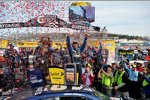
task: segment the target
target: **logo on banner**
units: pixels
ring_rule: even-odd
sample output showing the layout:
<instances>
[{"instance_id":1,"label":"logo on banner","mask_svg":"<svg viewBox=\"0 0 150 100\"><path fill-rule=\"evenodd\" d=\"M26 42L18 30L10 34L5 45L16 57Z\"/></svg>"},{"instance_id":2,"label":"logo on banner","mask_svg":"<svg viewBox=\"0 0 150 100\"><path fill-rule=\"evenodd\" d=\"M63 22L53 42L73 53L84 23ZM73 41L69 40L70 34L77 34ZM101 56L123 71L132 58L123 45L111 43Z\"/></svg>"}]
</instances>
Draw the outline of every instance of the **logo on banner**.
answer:
<instances>
[{"instance_id":1,"label":"logo on banner","mask_svg":"<svg viewBox=\"0 0 150 100\"><path fill-rule=\"evenodd\" d=\"M37 22L40 24L44 24L45 27L55 28L54 27L58 28L58 22L56 20L57 17L55 16L40 16L37 18Z\"/></svg>"},{"instance_id":2,"label":"logo on banner","mask_svg":"<svg viewBox=\"0 0 150 100\"><path fill-rule=\"evenodd\" d=\"M24 43L22 42L18 42L19 45L24 45Z\"/></svg>"}]
</instances>

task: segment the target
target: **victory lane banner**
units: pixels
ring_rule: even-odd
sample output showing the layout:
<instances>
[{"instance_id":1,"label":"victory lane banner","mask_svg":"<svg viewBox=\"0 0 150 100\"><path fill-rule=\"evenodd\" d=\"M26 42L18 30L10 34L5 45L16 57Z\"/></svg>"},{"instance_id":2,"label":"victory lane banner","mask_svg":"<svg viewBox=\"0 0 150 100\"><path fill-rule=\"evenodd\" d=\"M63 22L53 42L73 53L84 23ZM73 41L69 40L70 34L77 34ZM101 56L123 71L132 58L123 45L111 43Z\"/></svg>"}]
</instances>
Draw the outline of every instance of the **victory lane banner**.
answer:
<instances>
[{"instance_id":1,"label":"victory lane banner","mask_svg":"<svg viewBox=\"0 0 150 100\"><path fill-rule=\"evenodd\" d=\"M88 26L76 24L72 24L68 23L62 19L59 18L55 15L42 15L44 16L39 16L31 19L26 22L22 22L6 23L0 23L0 29L10 28L14 28L27 27L46 27L55 28L53 27L58 28L69 28L79 30L88 30L86 29L93 31L100 31L100 28L95 26Z\"/></svg>"}]
</instances>

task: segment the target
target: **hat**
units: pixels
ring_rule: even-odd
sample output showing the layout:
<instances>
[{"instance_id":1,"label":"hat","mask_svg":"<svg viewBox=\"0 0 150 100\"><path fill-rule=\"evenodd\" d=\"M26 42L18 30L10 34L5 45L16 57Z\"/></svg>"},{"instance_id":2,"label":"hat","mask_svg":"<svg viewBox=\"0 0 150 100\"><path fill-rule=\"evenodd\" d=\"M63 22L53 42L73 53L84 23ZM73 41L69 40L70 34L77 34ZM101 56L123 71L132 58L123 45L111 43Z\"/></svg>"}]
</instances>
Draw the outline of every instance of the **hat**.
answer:
<instances>
[{"instance_id":1,"label":"hat","mask_svg":"<svg viewBox=\"0 0 150 100\"><path fill-rule=\"evenodd\" d=\"M87 65L86 63L86 67L92 68L90 67L92 66L88 63Z\"/></svg>"},{"instance_id":2,"label":"hat","mask_svg":"<svg viewBox=\"0 0 150 100\"><path fill-rule=\"evenodd\" d=\"M117 66L118 69L121 68L119 69L124 68L124 64L122 63L120 63L119 66Z\"/></svg>"},{"instance_id":3,"label":"hat","mask_svg":"<svg viewBox=\"0 0 150 100\"><path fill-rule=\"evenodd\" d=\"M78 44L78 42L77 41L73 41L72 44Z\"/></svg>"},{"instance_id":4,"label":"hat","mask_svg":"<svg viewBox=\"0 0 150 100\"><path fill-rule=\"evenodd\" d=\"M122 65L117 67L118 69L122 69L124 67Z\"/></svg>"},{"instance_id":5,"label":"hat","mask_svg":"<svg viewBox=\"0 0 150 100\"><path fill-rule=\"evenodd\" d=\"M114 62L110 64L114 65L118 65Z\"/></svg>"},{"instance_id":6,"label":"hat","mask_svg":"<svg viewBox=\"0 0 150 100\"><path fill-rule=\"evenodd\" d=\"M13 47L15 46L11 43L7 44L12 47Z\"/></svg>"},{"instance_id":7,"label":"hat","mask_svg":"<svg viewBox=\"0 0 150 100\"><path fill-rule=\"evenodd\" d=\"M136 65L134 64L130 65L133 67L131 68L136 68Z\"/></svg>"}]
</instances>

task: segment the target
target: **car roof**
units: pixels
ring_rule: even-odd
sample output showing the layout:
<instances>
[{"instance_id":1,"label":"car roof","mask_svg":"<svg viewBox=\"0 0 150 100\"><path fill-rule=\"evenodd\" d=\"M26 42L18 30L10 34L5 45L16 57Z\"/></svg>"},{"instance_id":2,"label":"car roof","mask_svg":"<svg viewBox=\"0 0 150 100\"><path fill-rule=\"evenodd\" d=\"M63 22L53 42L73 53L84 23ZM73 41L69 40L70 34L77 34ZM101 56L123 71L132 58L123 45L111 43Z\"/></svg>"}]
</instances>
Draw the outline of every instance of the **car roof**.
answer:
<instances>
[{"instance_id":1,"label":"car roof","mask_svg":"<svg viewBox=\"0 0 150 100\"><path fill-rule=\"evenodd\" d=\"M142 64L149 61L137 60L131 60L133 61L129 61L129 63L140 63Z\"/></svg>"},{"instance_id":2,"label":"car roof","mask_svg":"<svg viewBox=\"0 0 150 100\"><path fill-rule=\"evenodd\" d=\"M28 97L24 100L38 100L37 98L47 97L48 95L48 97L63 96L84 96L89 97L95 100L99 100L96 93L95 94L94 89L90 88L91 87L80 85L82 86L70 86L60 85L62 86L56 85L52 85L54 86L39 87L35 92L34 94L33 92L33 96Z\"/></svg>"},{"instance_id":3,"label":"car roof","mask_svg":"<svg viewBox=\"0 0 150 100\"><path fill-rule=\"evenodd\" d=\"M94 100L100 100L104 98L106 100L110 100L108 99L112 100L110 98L105 95L101 93L100 93L94 89L87 86L82 85L80 86L73 86L57 85L47 85L43 87L39 87L36 89L31 89L31 88L24 91L20 93L15 94L13 97L10 98L13 100L39 100L40 98L51 97L72 96L77 97L75 96L79 97L77 96L81 97L85 97L90 98Z\"/></svg>"},{"instance_id":4,"label":"car roof","mask_svg":"<svg viewBox=\"0 0 150 100\"><path fill-rule=\"evenodd\" d=\"M35 91L34 95L38 96L39 95L48 94L52 93L50 94L57 93L72 93L70 92L75 93L83 93L87 94L94 95L93 90L93 89L87 86L82 85L80 86L70 86L60 85L56 85L48 86L48 85L44 87L40 87Z\"/></svg>"}]
</instances>

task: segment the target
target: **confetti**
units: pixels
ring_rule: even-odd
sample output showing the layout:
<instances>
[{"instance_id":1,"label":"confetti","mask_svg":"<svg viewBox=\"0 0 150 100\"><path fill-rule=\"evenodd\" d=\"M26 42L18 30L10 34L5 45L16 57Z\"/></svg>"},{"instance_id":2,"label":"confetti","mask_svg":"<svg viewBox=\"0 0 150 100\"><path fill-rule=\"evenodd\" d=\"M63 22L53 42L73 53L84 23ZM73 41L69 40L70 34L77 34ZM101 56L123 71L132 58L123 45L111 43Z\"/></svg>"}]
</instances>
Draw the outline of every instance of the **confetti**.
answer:
<instances>
[{"instance_id":1,"label":"confetti","mask_svg":"<svg viewBox=\"0 0 150 100\"><path fill-rule=\"evenodd\" d=\"M69 10L69 6L70 6L72 2L66 1L59 1L51 0L53 1L39 0L35 0L29 1L31 0L26 0L22 1L19 0L15 1L10 1L0 2L0 23L15 23L13 22L19 23L23 22L24 24L26 21L26 26L30 26L36 22L35 20L31 22L28 21L34 18L37 18L38 16L51 15L55 15L59 18L67 22L69 21L68 18ZM24 28L24 30L25 31L21 31L23 28L22 29L19 25L17 30L17 28L0 29L0 35L2 36L4 34L8 36L11 36L8 34L11 34L17 32L19 30L18 34L19 33L25 34L22 32L29 33L27 32L39 33L37 32L46 33L50 33L52 29L53 28L48 28L48 27L44 29L40 28L36 28L36 29L29 27ZM64 28L66 29L62 29L66 32L70 32L70 29ZM68 25L64 25L63 21L62 23L61 21L61 25L67 26ZM59 32L60 32L58 28L56 31ZM54 21L50 21L51 24ZM73 22L72 24L74 24Z\"/></svg>"}]
</instances>

